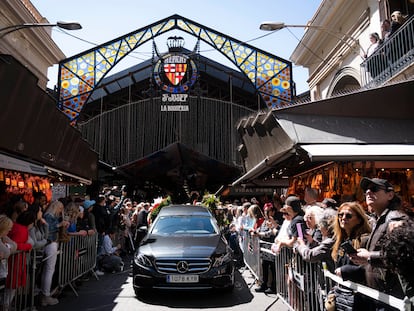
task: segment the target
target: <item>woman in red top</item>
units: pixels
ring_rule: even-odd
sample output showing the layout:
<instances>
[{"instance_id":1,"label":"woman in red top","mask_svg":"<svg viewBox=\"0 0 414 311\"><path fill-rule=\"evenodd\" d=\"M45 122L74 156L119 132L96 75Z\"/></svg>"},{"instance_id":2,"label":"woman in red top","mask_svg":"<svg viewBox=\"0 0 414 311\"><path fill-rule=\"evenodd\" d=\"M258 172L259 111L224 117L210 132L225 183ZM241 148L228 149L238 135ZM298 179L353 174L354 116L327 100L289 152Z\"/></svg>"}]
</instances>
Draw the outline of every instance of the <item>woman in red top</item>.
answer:
<instances>
[{"instance_id":1,"label":"woman in red top","mask_svg":"<svg viewBox=\"0 0 414 311\"><path fill-rule=\"evenodd\" d=\"M17 245L17 253L9 257L8 264L8 273L6 281L6 304L10 304L14 296L16 287L17 288L26 286L27 274L26 276L27 264L26 253L32 249L32 244L29 243L29 230L30 226L33 226L36 216L33 212L25 211L19 215L14 223L12 228L8 235Z\"/></svg>"}]
</instances>

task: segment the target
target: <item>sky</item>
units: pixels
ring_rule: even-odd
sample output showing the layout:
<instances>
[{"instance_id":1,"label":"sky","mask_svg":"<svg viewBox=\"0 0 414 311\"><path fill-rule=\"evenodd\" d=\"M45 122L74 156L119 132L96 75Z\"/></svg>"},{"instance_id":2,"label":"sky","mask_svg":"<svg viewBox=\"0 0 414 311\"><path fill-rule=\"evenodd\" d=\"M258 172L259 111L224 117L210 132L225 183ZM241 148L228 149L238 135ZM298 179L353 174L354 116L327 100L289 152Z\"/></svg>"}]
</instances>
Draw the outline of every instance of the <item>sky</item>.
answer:
<instances>
[{"instance_id":1,"label":"sky","mask_svg":"<svg viewBox=\"0 0 414 311\"><path fill-rule=\"evenodd\" d=\"M302 37L304 30L300 28L287 28L274 32L266 32L259 29L260 24L265 21L272 21L283 22L287 24L305 24L312 19L322 0L263 0L259 2L248 0L214 0L194 1L184 0L172 1L160 0L154 1L132 0L72 0L68 1L54 0L30 0L41 14L51 23L59 21L76 21L82 25L82 29L74 31L64 31L56 27L52 28L52 37L58 46L68 58L136 30L175 14L179 15L205 26L282 58L288 60ZM109 74L110 75L151 58L152 49L150 44L144 44L119 63ZM182 36L185 40L185 48L192 50L196 42L195 38L180 31L174 30L155 39L159 52L167 52L166 40L167 36ZM296 84L297 95L309 89L307 83L308 69L293 64L293 79ZM229 66L235 68L226 58L207 44L202 43L200 47L200 53L204 56ZM57 64L49 69L48 76L49 80L48 87L52 88L56 85L58 78L58 68Z\"/></svg>"}]
</instances>

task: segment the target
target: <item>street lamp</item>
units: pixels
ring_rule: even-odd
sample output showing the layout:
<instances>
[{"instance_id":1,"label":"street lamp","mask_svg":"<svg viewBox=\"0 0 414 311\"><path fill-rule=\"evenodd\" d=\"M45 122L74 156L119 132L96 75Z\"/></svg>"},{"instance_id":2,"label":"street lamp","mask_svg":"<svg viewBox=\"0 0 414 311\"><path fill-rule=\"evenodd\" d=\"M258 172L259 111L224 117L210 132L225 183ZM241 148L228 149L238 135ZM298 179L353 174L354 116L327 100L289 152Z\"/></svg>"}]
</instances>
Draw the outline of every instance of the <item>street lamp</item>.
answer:
<instances>
[{"instance_id":1,"label":"street lamp","mask_svg":"<svg viewBox=\"0 0 414 311\"><path fill-rule=\"evenodd\" d=\"M58 27L67 30L77 30L82 28L82 26L77 22L69 22L59 21L54 24L48 23L26 23L18 25L7 26L7 27L0 28L0 39L2 38L8 34L15 31L26 28L48 27Z\"/></svg>"},{"instance_id":2,"label":"street lamp","mask_svg":"<svg viewBox=\"0 0 414 311\"><path fill-rule=\"evenodd\" d=\"M334 32L330 30L330 29L323 26L313 25L306 25L286 24L282 22L277 22L268 21L261 23L260 28L261 30L268 31L276 31L280 30L284 28L308 28L320 30L325 32L333 36L345 44L353 50L355 48L352 46L345 40L342 38L345 37L351 40L356 43L361 50L364 51L360 44L358 40L347 34L339 32Z\"/></svg>"}]
</instances>

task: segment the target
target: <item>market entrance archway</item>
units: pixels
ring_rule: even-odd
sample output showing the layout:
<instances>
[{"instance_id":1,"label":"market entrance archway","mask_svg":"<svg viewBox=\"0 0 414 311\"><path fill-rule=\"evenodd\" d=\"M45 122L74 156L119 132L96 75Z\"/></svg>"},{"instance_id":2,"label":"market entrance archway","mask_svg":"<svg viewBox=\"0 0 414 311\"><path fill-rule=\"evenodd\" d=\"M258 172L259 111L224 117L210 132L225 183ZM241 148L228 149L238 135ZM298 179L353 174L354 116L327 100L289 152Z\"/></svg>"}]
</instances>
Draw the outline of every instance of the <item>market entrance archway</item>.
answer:
<instances>
[{"instance_id":1,"label":"market entrance archway","mask_svg":"<svg viewBox=\"0 0 414 311\"><path fill-rule=\"evenodd\" d=\"M224 55L248 77L248 79L269 109L290 105L294 92L292 80L292 66L291 62L256 48L248 44L178 15L173 15L164 19L115 39L72 57L59 62L58 103L58 108L70 119L71 123L75 124L82 110L95 88L114 66L118 64L123 58L140 46L156 37L173 30L180 30L197 38L208 44Z\"/></svg>"}]
</instances>

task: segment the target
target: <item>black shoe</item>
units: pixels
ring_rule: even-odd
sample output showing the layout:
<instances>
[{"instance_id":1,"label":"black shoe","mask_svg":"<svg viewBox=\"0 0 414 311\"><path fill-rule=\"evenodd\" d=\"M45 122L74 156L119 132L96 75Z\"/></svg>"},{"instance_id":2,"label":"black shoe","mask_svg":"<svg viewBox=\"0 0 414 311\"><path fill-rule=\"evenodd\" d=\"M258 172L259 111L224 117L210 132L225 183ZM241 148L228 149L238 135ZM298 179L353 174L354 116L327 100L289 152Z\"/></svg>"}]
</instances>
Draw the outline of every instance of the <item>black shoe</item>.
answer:
<instances>
[{"instance_id":1,"label":"black shoe","mask_svg":"<svg viewBox=\"0 0 414 311\"><path fill-rule=\"evenodd\" d=\"M274 289L270 288L268 288L263 292L266 294L275 294L276 293Z\"/></svg>"},{"instance_id":2,"label":"black shoe","mask_svg":"<svg viewBox=\"0 0 414 311\"><path fill-rule=\"evenodd\" d=\"M255 292L266 292L267 288L262 286L261 286L257 288L255 288Z\"/></svg>"}]
</instances>

